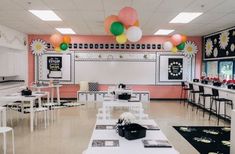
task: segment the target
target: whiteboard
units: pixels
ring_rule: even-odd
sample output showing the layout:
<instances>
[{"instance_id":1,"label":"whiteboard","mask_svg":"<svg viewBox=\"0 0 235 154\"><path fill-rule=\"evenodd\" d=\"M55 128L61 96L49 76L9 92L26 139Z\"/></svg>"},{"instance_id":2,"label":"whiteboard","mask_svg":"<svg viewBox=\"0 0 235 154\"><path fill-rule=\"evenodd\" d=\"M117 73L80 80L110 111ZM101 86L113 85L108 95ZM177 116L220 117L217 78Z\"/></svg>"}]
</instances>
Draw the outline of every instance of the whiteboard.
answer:
<instances>
[{"instance_id":1,"label":"whiteboard","mask_svg":"<svg viewBox=\"0 0 235 154\"><path fill-rule=\"evenodd\" d=\"M78 83L81 81L96 82L100 83L101 84L116 84L120 83L129 84L137 84L154 85L155 83L155 79L156 65L155 61L75 61L75 82Z\"/></svg>"},{"instance_id":2,"label":"whiteboard","mask_svg":"<svg viewBox=\"0 0 235 154\"><path fill-rule=\"evenodd\" d=\"M72 65L73 61L73 58L71 53L64 54L58 53L46 53L40 56L36 56L36 74L35 74L38 81L43 81L56 80L66 82L73 82L73 69ZM50 71L48 68L48 63L50 58L56 58L53 60L59 59L61 62L59 71Z\"/></svg>"}]
</instances>

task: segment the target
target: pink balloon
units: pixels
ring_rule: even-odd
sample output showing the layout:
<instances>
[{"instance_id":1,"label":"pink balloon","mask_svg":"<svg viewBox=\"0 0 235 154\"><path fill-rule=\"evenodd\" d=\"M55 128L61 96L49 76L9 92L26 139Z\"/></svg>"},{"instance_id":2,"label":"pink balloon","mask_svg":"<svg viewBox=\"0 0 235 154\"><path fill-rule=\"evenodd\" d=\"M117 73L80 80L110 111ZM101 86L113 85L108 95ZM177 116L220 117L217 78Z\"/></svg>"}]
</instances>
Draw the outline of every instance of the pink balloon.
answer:
<instances>
[{"instance_id":1,"label":"pink balloon","mask_svg":"<svg viewBox=\"0 0 235 154\"><path fill-rule=\"evenodd\" d=\"M138 19L136 10L130 7L126 7L122 8L119 12L118 17L121 22L126 26L134 25L135 23Z\"/></svg>"},{"instance_id":2,"label":"pink balloon","mask_svg":"<svg viewBox=\"0 0 235 154\"><path fill-rule=\"evenodd\" d=\"M173 45L177 46L178 45L181 43L182 43L182 36L179 34L174 34L171 38L171 43L172 41Z\"/></svg>"}]
</instances>

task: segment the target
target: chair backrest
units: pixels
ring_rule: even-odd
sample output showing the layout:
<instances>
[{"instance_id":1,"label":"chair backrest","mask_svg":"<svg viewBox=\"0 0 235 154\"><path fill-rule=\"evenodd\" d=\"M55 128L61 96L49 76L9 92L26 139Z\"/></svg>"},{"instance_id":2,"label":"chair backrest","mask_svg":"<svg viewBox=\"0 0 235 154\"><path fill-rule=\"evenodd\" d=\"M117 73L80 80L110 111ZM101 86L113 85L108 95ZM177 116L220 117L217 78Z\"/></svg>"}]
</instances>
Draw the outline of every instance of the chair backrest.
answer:
<instances>
[{"instance_id":1,"label":"chair backrest","mask_svg":"<svg viewBox=\"0 0 235 154\"><path fill-rule=\"evenodd\" d=\"M203 86L199 86L199 91L202 93L204 93L204 87Z\"/></svg>"},{"instance_id":2,"label":"chair backrest","mask_svg":"<svg viewBox=\"0 0 235 154\"><path fill-rule=\"evenodd\" d=\"M219 93L217 89L212 88L212 95L216 97L220 96L219 95Z\"/></svg>"},{"instance_id":3,"label":"chair backrest","mask_svg":"<svg viewBox=\"0 0 235 154\"><path fill-rule=\"evenodd\" d=\"M189 84L189 86L190 90L194 90L193 85L194 84Z\"/></svg>"},{"instance_id":4,"label":"chair backrest","mask_svg":"<svg viewBox=\"0 0 235 154\"><path fill-rule=\"evenodd\" d=\"M185 87L186 86L184 81L181 82L181 87Z\"/></svg>"}]
</instances>

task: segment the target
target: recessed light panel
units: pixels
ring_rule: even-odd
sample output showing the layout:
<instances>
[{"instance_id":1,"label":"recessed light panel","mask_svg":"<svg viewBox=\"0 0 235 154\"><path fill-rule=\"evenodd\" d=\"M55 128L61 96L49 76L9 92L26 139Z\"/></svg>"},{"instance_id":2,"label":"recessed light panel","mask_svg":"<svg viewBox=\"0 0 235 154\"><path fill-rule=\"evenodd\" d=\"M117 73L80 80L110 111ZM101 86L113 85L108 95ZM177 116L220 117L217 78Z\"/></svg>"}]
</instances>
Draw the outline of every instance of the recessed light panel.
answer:
<instances>
[{"instance_id":1,"label":"recessed light panel","mask_svg":"<svg viewBox=\"0 0 235 154\"><path fill-rule=\"evenodd\" d=\"M44 21L61 21L61 18L56 15L53 11L49 10L29 10L29 12L30 12L39 18Z\"/></svg>"},{"instance_id":2,"label":"recessed light panel","mask_svg":"<svg viewBox=\"0 0 235 154\"><path fill-rule=\"evenodd\" d=\"M182 12L178 14L175 18L170 21L170 23L188 23L195 19L196 18L203 14L202 12Z\"/></svg>"}]
</instances>

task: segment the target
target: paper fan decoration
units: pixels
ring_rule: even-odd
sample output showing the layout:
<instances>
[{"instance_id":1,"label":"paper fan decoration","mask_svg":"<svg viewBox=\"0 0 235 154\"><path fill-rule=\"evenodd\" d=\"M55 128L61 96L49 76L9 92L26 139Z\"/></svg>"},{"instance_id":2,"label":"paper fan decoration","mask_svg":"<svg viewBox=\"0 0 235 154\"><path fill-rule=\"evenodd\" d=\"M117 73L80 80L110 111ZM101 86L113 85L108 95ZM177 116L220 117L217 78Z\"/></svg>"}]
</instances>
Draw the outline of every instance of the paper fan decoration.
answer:
<instances>
[{"instance_id":1,"label":"paper fan decoration","mask_svg":"<svg viewBox=\"0 0 235 154\"><path fill-rule=\"evenodd\" d=\"M198 47L197 46L194 42L188 41L185 43L185 47L183 51L183 54L188 57L192 57L195 56L195 55L198 51Z\"/></svg>"},{"instance_id":2,"label":"paper fan decoration","mask_svg":"<svg viewBox=\"0 0 235 154\"><path fill-rule=\"evenodd\" d=\"M212 39L208 39L206 42L205 48L206 52L205 50L207 56L209 57L212 53L213 45L212 41L210 40Z\"/></svg>"},{"instance_id":3,"label":"paper fan decoration","mask_svg":"<svg viewBox=\"0 0 235 154\"><path fill-rule=\"evenodd\" d=\"M229 32L227 31L225 31L221 33L219 37L219 41L220 47L221 49L225 49L227 47L229 40Z\"/></svg>"},{"instance_id":4,"label":"paper fan decoration","mask_svg":"<svg viewBox=\"0 0 235 154\"><path fill-rule=\"evenodd\" d=\"M46 52L47 47L47 43L44 41L40 39L36 39L38 40L33 40L31 44L30 45L32 52L34 55L41 55L45 53L43 52Z\"/></svg>"}]
</instances>

